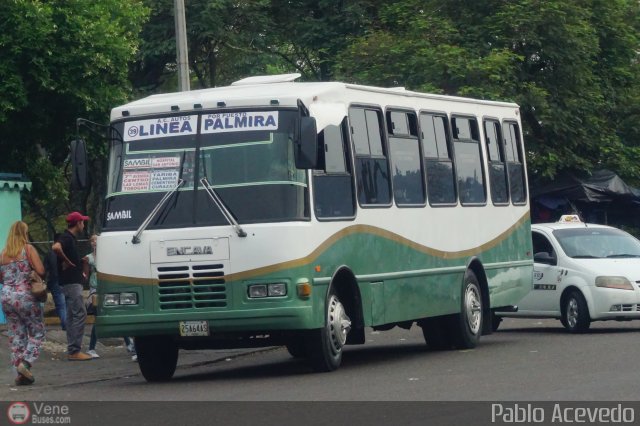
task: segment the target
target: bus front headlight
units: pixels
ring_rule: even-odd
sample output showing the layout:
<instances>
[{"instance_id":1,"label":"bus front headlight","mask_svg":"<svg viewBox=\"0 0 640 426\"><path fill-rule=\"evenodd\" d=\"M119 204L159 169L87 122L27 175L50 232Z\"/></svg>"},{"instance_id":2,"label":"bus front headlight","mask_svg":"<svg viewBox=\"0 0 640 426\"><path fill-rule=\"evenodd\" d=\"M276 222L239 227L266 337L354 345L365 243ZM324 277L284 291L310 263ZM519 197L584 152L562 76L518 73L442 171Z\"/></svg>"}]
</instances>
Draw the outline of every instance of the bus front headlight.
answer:
<instances>
[{"instance_id":1,"label":"bus front headlight","mask_svg":"<svg viewBox=\"0 0 640 426\"><path fill-rule=\"evenodd\" d=\"M118 306L125 305L123 306L138 305L137 293L133 292L125 292L121 293L109 293L104 295L103 306L107 307L114 306Z\"/></svg>"}]
</instances>

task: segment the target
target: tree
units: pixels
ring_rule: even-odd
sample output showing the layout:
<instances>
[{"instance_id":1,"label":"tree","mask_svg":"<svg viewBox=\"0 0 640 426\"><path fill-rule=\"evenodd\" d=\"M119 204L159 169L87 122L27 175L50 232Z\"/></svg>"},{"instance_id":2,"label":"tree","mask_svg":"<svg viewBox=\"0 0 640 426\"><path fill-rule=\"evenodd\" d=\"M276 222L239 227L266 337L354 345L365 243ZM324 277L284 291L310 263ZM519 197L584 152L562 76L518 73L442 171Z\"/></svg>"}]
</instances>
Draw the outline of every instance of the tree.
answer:
<instances>
[{"instance_id":1,"label":"tree","mask_svg":"<svg viewBox=\"0 0 640 426\"><path fill-rule=\"evenodd\" d=\"M454 0L445 2L408 0L381 5L370 31L363 36L354 38L340 57L339 74L346 79L382 85L402 85L412 89L492 99L513 100L521 106L530 171L533 176L551 178L564 169L589 171L598 167L612 167L625 177L640 178L640 169L637 164L639 74L638 69L638 33L639 3L631 0L604 1L600 0L520 0L514 1L488 0L477 2Z\"/></svg>"},{"instance_id":2,"label":"tree","mask_svg":"<svg viewBox=\"0 0 640 426\"><path fill-rule=\"evenodd\" d=\"M185 3L189 57L192 84L193 88L205 88L228 84L241 77L298 71L307 80L331 80L338 53L346 47L346 36L363 33L375 2L362 0L348 2L328 0L254 0L250 1L226 0L191 0ZM133 84L143 93L176 90L176 64L173 7L172 3L162 0L144 0L152 11L151 20L144 26L141 50L131 74Z\"/></svg>"},{"instance_id":3,"label":"tree","mask_svg":"<svg viewBox=\"0 0 640 426\"><path fill-rule=\"evenodd\" d=\"M80 116L103 122L109 108L127 99L130 93L127 71L127 66L137 49L137 35L148 12L139 1L102 0L98 3L79 0L8 0L0 3L0 82L0 140L3 150L0 160L0 171L24 173L33 182L32 191L24 197L32 215L43 220L50 236L55 226L55 218L72 207L84 210L91 191L79 195L81 199L69 203L66 159L68 155L69 143L75 132L75 119ZM100 182L106 148L104 144L92 146L90 158L99 177L93 184Z\"/></svg>"},{"instance_id":4,"label":"tree","mask_svg":"<svg viewBox=\"0 0 640 426\"><path fill-rule=\"evenodd\" d=\"M266 25L267 16L263 13L267 0L246 1L228 0L191 0L185 3L189 64L193 89L211 87L227 84L241 77L258 73L265 74L281 69L279 59L274 56L257 50L255 40L262 37L261 31ZM152 12L149 21L144 25L140 52L131 68L131 80L140 95L158 92L177 91L177 74L175 32L173 2L162 0L143 0Z\"/></svg>"}]
</instances>

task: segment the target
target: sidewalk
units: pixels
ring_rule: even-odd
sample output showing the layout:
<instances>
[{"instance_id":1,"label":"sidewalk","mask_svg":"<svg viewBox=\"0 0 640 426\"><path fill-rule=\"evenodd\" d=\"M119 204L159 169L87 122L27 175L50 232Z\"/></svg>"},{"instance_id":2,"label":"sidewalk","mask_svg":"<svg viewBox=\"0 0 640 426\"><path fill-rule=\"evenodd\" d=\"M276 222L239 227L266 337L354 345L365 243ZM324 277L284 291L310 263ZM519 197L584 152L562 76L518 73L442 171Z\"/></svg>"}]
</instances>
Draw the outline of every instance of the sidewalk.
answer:
<instances>
[{"instance_id":1,"label":"sidewalk","mask_svg":"<svg viewBox=\"0 0 640 426\"><path fill-rule=\"evenodd\" d=\"M63 386L81 383L88 383L98 381L111 380L122 377L139 376L141 382L144 382L137 363L132 360L125 347L123 338L109 338L99 339L96 348L100 358L84 361L67 361L67 352L66 332L61 329L56 318L46 317L46 340L43 344L40 356L32 369L37 382L27 388L42 387ZM7 339L6 324L0 324L0 332L4 338L0 339L0 400L6 400L15 397L16 390L28 387L16 387L14 381L16 374L14 370L10 365L10 352ZM229 349L227 350L196 350L192 351L180 350L177 373L182 369L248 353L254 349ZM88 350L92 324L87 324L83 341L83 351ZM88 321L93 322L93 317L88 317Z\"/></svg>"}]
</instances>

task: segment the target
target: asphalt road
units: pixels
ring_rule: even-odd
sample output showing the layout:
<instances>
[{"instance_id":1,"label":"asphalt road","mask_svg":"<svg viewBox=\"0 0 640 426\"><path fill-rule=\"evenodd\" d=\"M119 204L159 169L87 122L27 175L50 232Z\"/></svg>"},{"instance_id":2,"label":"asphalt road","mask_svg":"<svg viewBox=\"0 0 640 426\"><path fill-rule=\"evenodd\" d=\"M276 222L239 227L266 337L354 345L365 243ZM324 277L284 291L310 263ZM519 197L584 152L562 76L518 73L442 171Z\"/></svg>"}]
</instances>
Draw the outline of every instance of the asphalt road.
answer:
<instances>
[{"instance_id":1,"label":"asphalt road","mask_svg":"<svg viewBox=\"0 0 640 426\"><path fill-rule=\"evenodd\" d=\"M398 329L382 332L367 331L366 345L347 347L341 368L333 373L315 374L301 361L292 359L284 348L270 348L256 352L240 351L225 353L207 351L181 352L178 371L170 383L148 384L122 352L77 366L59 359L60 381L51 373L31 387L16 388L6 384L0 395L5 400L134 401L640 401L638 350L640 343L640 322L593 322L591 332L583 335L569 335L557 320L505 319L499 331L484 338L475 350L437 352L426 350L420 328L415 326L410 331Z\"/></svg>"}]
</instances>

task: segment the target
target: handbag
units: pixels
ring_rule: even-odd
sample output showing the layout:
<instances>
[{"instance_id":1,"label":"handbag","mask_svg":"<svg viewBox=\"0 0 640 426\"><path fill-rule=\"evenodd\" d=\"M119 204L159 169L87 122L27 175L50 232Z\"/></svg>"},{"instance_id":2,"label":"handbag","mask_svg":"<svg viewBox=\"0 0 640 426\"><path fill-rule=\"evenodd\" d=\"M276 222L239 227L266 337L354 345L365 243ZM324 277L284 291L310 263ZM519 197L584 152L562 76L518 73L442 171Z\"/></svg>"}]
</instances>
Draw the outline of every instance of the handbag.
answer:
<instances>
[{"instance_id":1,"label":"handbag","mask_svg":"<svg viewBox=\"0 0 640 426\"><path fill-rule=\"evenodd\" d=\"M46 302L47 298L47 288L45 283L42 279L36 272L32 270L30 274L31 292L36 301L41 302Z\"/></svg>"}]
</instances>

